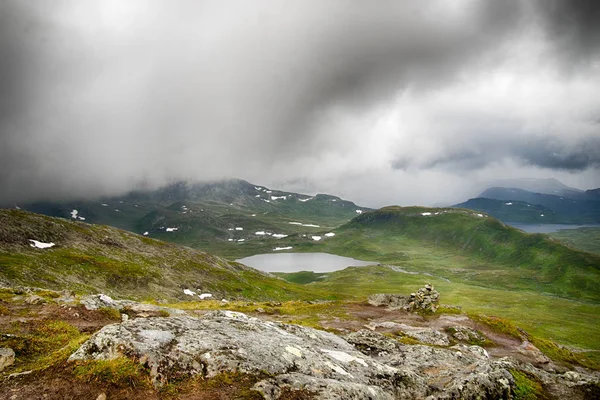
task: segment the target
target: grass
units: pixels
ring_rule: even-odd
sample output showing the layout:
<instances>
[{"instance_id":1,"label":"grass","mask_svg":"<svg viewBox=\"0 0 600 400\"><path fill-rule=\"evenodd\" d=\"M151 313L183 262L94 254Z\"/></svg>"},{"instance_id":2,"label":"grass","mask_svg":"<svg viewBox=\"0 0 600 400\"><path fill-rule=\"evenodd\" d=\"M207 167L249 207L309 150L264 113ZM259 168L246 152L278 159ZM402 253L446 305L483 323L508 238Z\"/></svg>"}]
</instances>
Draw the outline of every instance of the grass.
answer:
<instances>
[{"instance_id":1,"label":"grass","mask_svg":"<svg viewBox=\"0 0 600 400\"><path fill-rule=\"evenodd\" d=\"M515 381L515 386L513 390L513 395L515 400L537 400L546 398L542 385L535 377L525 372L513 369L510 372Z\"/></svg>"},{"instance_id":2,"label":"grass","mask_svg":"<svg viewBox=\"0 0 600 400\"><path fill-rule=\"evenodd\" d=\"M15 352L16 358L15 365L11 372L31 371L44 370L62 364L90 335L82 333L75 327L63 321L57 320L42 321L41 324L32 326L23 323L15 322L9 330L0 339L0 347L11 347Z\"/></svg>"},{"instance_id":3,"label":"grass","mask_svg":"<svg viewBox=\"0 0 600 400\"><path fill-rule=\"evenodd\" d=\"M116 387L128 387L137 388L150 386L150 380L147 372L142 365L135 361L123 356L110 360L78 361L73 370L73 374L76 378L88 383L95 382Z\"/></svg>"}]
</instances>

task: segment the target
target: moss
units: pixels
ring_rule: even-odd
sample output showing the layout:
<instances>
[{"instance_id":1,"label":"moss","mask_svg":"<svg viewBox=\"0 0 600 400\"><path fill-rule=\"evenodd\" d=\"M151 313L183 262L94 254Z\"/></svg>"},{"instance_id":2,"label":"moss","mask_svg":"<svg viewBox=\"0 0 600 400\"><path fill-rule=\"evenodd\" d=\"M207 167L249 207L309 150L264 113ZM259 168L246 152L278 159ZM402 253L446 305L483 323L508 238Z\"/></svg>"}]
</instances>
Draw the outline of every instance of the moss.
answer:
<instances>
[{"instance_id":1,"label":"moss","mask_svg":"<svg viewBox=\"0 0 600 400\"><path fill-rule=\"evenodd\" d=\"M529 339L533 345L537 347L541 351L548 357L555 361L571 365L578 365L596 370L600 370L600 362L584 353L575 353L566 348L561 346L550 340L537 337L530 337Z\"/></svg>"},{"instance_id":2,"label":"moss","mask_svg":"<svg viewBox=\"0 0 600 400\"><path fill-rule=\"evenodd\" d=\"M545 397L543 388L540 382L533 376L524 372L513 369L510 371L515 381L515 385L513 391L514 400L531 400L544 399Z\"/></svg>"},{"instance_id":3,"label":"moss","mask_svg":"<svg viewBox=\"0 0 600 400\"><path fill-rule=\"evenodd\" d=\"M523 331L521 330L510 321L506 319L494 316L477 315L473 314L469 314L469 318L476 322L478 322L487 325L491 329L496 332L505 334L515 338L519 340L523 340Z\"/></svg>"},{"instance_id":4,"label":"moss","mask_svg":"<svg viewBox=\"0 0 600 400\"><path fill-rule=\"evenodd\" d=\"M38 326L31 326L27 324L16 323L12 325L9 334L0 339L0 347L10 347L16 352L16 361L12 372L28 370L43 370L64 363L66 360L89 335L83 334L75 327L63 321L46 321Z\"/></svg>"},{"instance_id":5,"label":"moss","mask_svg":"<svg viewBox=\"0 0 600 400\"><path fill-rule=\"evenodd\" d=\"M120 357L110 360L98 360L78 362L74 368L73 373L76 378L88 383L95 382L106 384L117 387L130 387L134 388L145 387L150 387L150 382L149 375L142 365L126 357Z\"/></svg>"},{"instance_id":6,"label":"moss","mask_svg":"<svg viewBox=\"0 0 600 400\"><path fill-rule=\"evenodd\" d=\"M120 311L114 308L107 307L103 307L98 309L98 313L99 312L108 318L114 320L119 320L121 319L121 315Z\"/></svg>"}]
</instances>

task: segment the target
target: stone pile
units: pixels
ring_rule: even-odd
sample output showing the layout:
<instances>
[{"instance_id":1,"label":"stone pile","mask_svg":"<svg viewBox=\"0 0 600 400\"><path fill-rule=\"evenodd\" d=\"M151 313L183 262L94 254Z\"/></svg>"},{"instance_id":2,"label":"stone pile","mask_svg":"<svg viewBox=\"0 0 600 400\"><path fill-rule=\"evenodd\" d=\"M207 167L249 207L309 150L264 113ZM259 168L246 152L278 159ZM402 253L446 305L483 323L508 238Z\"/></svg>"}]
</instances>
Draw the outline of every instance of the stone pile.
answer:
<instances>
[{"instance_id":1,"label":"stone pile","mask_svg":"<svg viewBox=\"0 0 600 400\"><path fill-rule=\"evenodd\" d=\"M421 288L415 293L411 293L408 299L407 304L404 308L408 311L415 311L420 310L428 312L436 312L439 306L439 293L435 290L431 284L427 284L422 288Z\"/></svg>"},{"instance_id":2,"label":"stone pile","mask_svg":"<svg viewBox=\"0 0 600 400\"><path fill-rule=\"evenodd\" d=\"M436 312L439 306L439 294L431 284L427 284L422 288L421 288L415 293L411 293L410 296L406 296L391 294L376 294L369 296L368 303L375 306L384 306L391 310L402 309L412 312L417 311Z\"/></svg>"}]
</instances>

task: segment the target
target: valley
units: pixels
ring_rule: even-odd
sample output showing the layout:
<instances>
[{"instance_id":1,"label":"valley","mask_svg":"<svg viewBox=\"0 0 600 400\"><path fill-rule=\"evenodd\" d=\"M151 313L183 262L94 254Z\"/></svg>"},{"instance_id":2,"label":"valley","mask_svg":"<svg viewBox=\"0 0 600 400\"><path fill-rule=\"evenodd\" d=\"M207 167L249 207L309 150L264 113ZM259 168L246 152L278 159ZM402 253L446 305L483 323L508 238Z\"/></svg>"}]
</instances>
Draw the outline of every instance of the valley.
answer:
<instances>
[{"instance_id":1,"label":"valley","mask_svg":"<svg viewBox=\"0 0 600 400\"><path fill-rule=\"evenodd\" d=\"M528 340L556 362L596 369L600 358L600 343L596 335L600 313L600 259L595 241L596 228L558 231L550 235L525 233L477 209L390 206L374 210L325 194L310 196L275 190L238 180L198 185L178 184L152 192L132 193L122 197L64 203L37 203L0 211L0 284L8 291L31 287L59 291L67 289L79 297L101 292L111 298L136 300L152 311L141 313L157 317L165 313L160 306L202 316L210 310L236 310L263 319L281 321L342 333L369 323L363 315L375 311L364 307L368 296L380 293L407 294L429 282L441 293L440 319L460 316L503 343L507 340L493 336L506 331L526 332ZM4 311L13 316L14 299L14 295L3 296ZM516 354L519 341L511 351L489 344L492 354ZM350 257L335 265L322 257ZM257 260L249 267L239 262L247 256ZM415 323L408 314L393 323ZM42 302L53 304L54 294ZM389 325L389 315L380 320ZM83 336L72 337L80 344Z\"/></svg>"}]
</instances>

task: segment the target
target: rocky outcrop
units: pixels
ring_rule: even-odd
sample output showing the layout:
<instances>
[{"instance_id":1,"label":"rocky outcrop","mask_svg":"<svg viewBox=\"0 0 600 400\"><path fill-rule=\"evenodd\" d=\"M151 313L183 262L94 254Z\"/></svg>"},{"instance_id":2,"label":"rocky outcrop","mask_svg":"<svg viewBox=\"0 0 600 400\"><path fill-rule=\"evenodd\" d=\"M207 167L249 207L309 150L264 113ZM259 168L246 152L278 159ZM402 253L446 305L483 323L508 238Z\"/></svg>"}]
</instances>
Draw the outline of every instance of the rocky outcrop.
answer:
<instances>
[{"instance_id":1,"label":"rocky outcrop","mask_svg":"<svg viewBox=\"0 0 600 400\"><path fill-rule=\"evenodd\" d=\"M159 312L167 313L171 316L180 315L185 315L185 312L181 310L149 304L141 303L129 300L116 300L104 294L99 294L95 295L84 296L80 301L87 310L95 310L103 308L112 308L121 311L144 315L150 313L161 313Z\"/></svg>"},{"instance_id":2,"label":"rocky outcrop","mask_svg":"<svg viewBox=\"0 0 600 400\"><path fill-rule=\"evenodd\" d=\"M381 399L440 398L489 399L508 398L513 382L508 365L491 360L482 347L458 345L447 349L418 345L407 346L376 332L364 330L348 335L345 340L333 334L305 327L266 321L229 311L213 311L201 318L183 317L136 319L106 326L94 335L71 356L69 360L99 360L115 358L124 355L147 365L155 384L159 385L172 378L197 375L211 378L224 371L237 371L245 373L264 374L268 376L254 386L267 399L277 399L285 391L301 389L315 394L317 399Z\"/></svg>"},{"instance_id":3,"label":"rocky outcrop","mask_svg":"<svg viewBox=\"0 0 600 400\"><path fill-rule=\"evenodd\" d=\"M412 293L408 296L397 295L393 294L375 294L368 297L368 303L374 306L384 306L391 310L400 309L413 312L416 311L433 312L437 311L439 304L439 294L431 284L426 284L424 287L419 289L416 293Z\"/></svg>"}]
</instances>

